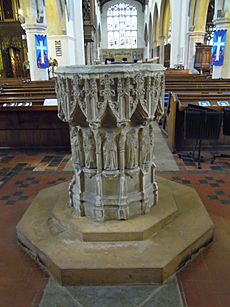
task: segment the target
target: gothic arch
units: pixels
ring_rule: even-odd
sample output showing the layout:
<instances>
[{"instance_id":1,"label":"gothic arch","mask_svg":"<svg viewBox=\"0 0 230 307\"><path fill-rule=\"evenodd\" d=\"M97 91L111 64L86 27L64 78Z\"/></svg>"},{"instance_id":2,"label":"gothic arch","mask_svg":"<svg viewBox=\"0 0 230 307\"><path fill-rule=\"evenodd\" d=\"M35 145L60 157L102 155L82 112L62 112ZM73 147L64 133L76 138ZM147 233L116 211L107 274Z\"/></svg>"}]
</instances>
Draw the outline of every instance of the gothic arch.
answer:
<instances>
[{"instance_id":1,"label":"gothic arch","mask_svg":"<svg viewBox=\"0 0 230 307\"><path fill-rule=\"evenodd\" d=\"M151 13L150 12L149 19L148 30L149 36L148 34L149 40L149 56L151 59L152 55L153 41L153 32L152 34L153 30L152 17Z\"/></svg>"},{"instance_id":2,"label":"gothic arch","mask_svg":"<svg viewBox=\"0 0 230 307\"><path fill-rule=\"evenodd\" d=\"M170 65L170 53L171 45L168 41L170 31L171 17L171 11L170 0L162 0L160 10L159 32L160 40L159 58L159 62L165 66L165 67L169 67Z\"/></svg>"},{"instance_id":3,"label":"gothic arch","mask_svg":"<svg viewBox=\"0 0 230 307\"><path fill-rule=\"evenodd\" d=\"M201 1L194 0L190 0L189 7L189 29L190 31L199 32L205 32L206 21L207 17L208 8L210 0L199 0Z\"/></svg>"},{"instance_id":4,"label":"gothic arch","mask_svg":"<svg viewBox=\"0 0 230 307\"><path fill-rule=\"evenodd\" d=\"M170 0L162 0L161 4L160 15L160 27L159 31L161 39L166 39L168 36L170 26L171 14L170 4Z\"/></svg>"},{"instance_id":5,"label":"gothic arch","mask_svg":"<svg viewBox=\"0 0 230 307\"><path fill-rule=\"evenodd\" d=\"M153 17L153 32L152 30L153 36L153 47L156 47L158 45L159 41L159 16L157 3L155 3Z\"/></svg>"},{"instance_id":6,"label":"gothic arch","mask_svg":"<svg viewBox=\"0 0 230 307\"><path fill-rule=\"evenodd\" d=\"M197 14L195 14L197 7L197 0L190 0L189 3L189 9L188 13L189 19L189 31L193 31L195 26L195 15Z\"/></svg>"}]
</instances>

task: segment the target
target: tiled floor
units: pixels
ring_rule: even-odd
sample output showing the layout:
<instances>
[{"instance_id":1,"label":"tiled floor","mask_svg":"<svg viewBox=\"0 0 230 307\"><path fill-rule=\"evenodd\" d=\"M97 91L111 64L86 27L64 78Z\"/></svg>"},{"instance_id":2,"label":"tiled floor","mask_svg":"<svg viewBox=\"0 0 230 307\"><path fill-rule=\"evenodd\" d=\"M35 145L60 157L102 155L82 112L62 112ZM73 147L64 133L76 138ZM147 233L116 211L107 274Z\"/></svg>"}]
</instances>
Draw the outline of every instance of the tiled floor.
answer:
<instances>
[{"instance_id":1,"label":"tiled floor","mask_svg":"<svg viewBox=\"0 0 230 307\"><path fill-rule=\"evenodd\" d=\"M1 235L0 246L0 307L29 306L38 306L48 281L48 275L42 271L28 255L17 245L15 229L17 223L37 193L43 188L71 179L72 171L63 171L70 156L69 152L19 152L1 151L0 156L0 231ZM230 176L230 159L217 159L213 165L209 163L202 163L202 169L198 170L196 166L179 159L175 154L175 159L180 169L170 171L164 170L158 171L158 175L192 187L196 189L213 220L216 226L214 243L185 268L176 275L180 285L180 290L185 299L184 306L205 307L217 307L230 306ZM164 306L153 303L147 302L136 306ZM177 306L171 302L165 306ZM55 303L49 306L63 306ZM73 306L66 304L62 307ZM43 306L47 306L43 299ZM86 304L80 306L91 306Z\"/></svg>"},{"instance_id":2,"label":"tiled floor","mask_svg":"<svg viewBox=\"0 0 230 307\"><path fill-rule=\"evenodd\" d=\"M230 306L230 222L230 178L228 174L224 172L198 171L183 171L175 174L163 173L162 176L177 182L185 184L196 189L207 210L212 218L215 225L215 235L213 244L178 274L178 278L188 306L212 307L226 306Z\"/></svg>"}]
</instances>

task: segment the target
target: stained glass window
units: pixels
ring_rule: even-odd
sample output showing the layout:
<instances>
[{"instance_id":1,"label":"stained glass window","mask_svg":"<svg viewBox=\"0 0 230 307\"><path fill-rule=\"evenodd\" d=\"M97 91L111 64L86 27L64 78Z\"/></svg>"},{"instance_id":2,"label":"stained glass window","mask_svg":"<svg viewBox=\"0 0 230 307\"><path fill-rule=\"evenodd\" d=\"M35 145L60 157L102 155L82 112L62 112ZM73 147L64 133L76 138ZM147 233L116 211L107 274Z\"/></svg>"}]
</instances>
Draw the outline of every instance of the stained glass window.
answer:
<instances>
[{"instance_id":1,"label":"stained glass window","mask_svg":"<svg viewBox=\"0 0 230 307\"><path fill-rule=\"evenodd\" d=\"M108 48L112 49L131 48L137 48L137 10L135 6L128 4L123 3L119 3L108 8L107 13L107 19L108 41Z\"/></svg>"}]
</instances>

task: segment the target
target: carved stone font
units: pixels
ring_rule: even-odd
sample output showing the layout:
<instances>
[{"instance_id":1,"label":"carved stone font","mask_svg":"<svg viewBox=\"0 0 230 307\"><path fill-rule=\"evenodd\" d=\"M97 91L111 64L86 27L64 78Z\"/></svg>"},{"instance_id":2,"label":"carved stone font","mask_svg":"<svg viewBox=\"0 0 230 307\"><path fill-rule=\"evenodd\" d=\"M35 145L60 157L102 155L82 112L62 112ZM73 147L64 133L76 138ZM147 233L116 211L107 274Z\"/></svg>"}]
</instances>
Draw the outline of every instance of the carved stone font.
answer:
<instances>
[{"instance_id":1,"label":"carved stone font","mask_svg":"<svg viewBox=\"0 0 230 307\"><path fill-rule=\"evenodd\" d=\"M157 184L155 178L155 165L153 161L154 137L152 124L157 107L161 107L163 103L164 68L160 65L150 64L107 65L65 67L57 69L57 82L56 86L59 106L58 113L61 120L69 122L74 176L69 189L70 205L78 216L86 216L97 221L103 221L113 219L127 219L131 217L148 213L157 201Z\"/></svg>"}]
</instances>

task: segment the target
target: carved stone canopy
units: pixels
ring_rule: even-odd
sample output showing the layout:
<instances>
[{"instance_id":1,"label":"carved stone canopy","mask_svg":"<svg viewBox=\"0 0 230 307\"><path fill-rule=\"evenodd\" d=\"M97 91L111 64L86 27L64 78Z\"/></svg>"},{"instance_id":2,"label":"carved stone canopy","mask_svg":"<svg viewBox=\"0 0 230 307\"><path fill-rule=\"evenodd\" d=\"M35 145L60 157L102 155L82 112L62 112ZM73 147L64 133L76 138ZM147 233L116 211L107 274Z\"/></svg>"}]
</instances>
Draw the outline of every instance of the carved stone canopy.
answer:
<instances>
[{"instance_id":1,"label":"carved stone canopy","mask_svg":"<svg viewBox=\"0 0 230 307\"><path fill-rule=\"evenodd\" d=\"M61 119L75 124L79 124L80 118L76 118L76 114L77 108L84 115L85 119L88 123L92 122L97 123L102 122L108 107L115 118L117 123L129 121L135 112L137 117L141 120L153 119L155 112L158 103L162 104L163 100L162 90L164 85L163 69L161 65L153 64L138 64L134 65L130 64L123 65L117 64L112 65L78 66L59 67L57 71L57 94L60 102L59 107L59 115Z\"/></svg>"},{"instance_id":2,"label":"carved stone canopy","mask_svg":"<svg viewBox=\"0 0 230 307\"><path fill-rule=\"evenodd\" d=\"M75 174L70 187L70 206L74 208L77 215L84 216L100 221L111 219L127 219L134 216L148 213L153 205L157 203L157 184L155 180L155 166L153 161L154 136L152 123L157 105L162 103L163 99L164 76L163 72L164 68L160 65L152 64L130 64L122 65L75 66L57 68L57 94L59 106L59 116L61 120L69 122L72 152L72 157Z\"/></svg>"}]
</instances>

